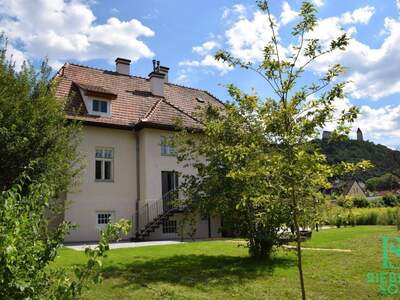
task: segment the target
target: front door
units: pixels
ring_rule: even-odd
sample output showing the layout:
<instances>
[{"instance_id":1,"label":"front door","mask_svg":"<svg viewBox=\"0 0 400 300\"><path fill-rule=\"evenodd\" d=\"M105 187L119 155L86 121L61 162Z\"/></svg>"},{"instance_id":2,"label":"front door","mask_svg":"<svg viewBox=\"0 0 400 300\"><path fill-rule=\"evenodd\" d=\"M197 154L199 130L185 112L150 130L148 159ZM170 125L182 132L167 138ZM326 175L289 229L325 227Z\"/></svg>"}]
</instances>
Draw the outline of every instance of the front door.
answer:
<instances>
[{"instance_id":1,"label":"front door","mask_svg":"<svg viewBox=\"0 0 400 300\"><path fill-rule=\"evenodd\" d=\"M173 191L174 192L177 191L178 187L178 173L175 171L163 171L161 172L162 190L163 203L164 211L165 211L171 208L170 200L172 200L174 195Z\"/></svg>"}]
</instances>

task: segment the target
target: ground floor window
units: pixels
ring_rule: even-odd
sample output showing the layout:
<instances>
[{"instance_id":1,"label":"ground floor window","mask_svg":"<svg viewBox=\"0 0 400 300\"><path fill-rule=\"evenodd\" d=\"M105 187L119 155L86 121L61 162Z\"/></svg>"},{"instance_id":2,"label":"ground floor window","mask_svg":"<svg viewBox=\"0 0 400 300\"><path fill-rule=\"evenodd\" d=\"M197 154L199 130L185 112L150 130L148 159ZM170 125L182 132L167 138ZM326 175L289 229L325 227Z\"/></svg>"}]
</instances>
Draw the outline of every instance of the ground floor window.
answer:
<instances>
[{"instance_id":1,"label":"ground floor window","mask_svg":"<svg viewBox=\"0 0 400 300\"><path fill-rule=\"evenodd\" d=\"M163 233L176 233L177 231L177 221L175 220L167 220L163 222Z\"/></svg>"},{"instance_id":2,"label":"ground floor window","mask_svg":"<svg viewBox=\"0 0 400 300\"><path fill-rule=\"evenodd\" d=\"M100 212L97 212L96 214L97 222L97 226L102 228L106 226L108 224L113 222L114 220L114 212L110 211L104 211Z\"/></svg>"}]
</instances>

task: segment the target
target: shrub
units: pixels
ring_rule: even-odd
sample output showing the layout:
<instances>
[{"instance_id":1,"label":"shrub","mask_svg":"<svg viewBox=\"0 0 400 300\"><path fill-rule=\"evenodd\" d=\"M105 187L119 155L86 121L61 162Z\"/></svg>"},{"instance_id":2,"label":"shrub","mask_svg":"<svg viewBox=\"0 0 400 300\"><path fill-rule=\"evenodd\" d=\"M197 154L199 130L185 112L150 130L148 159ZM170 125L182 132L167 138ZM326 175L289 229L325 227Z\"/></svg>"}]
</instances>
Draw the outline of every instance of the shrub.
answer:
<instances>
[{"instance_id":1,"label":"shrub","mask_svg":"<svg viewBox=\"0 0 400 300\"><path fill-rule=\"evenodd\" d=\"M352 198L353 206L354 207L359 208L363 208L370 207L370 203L367 199L366 197L362 196L357 196Z\"/></svg>"},{"instance_id":2,"label":"shrub","mask_svg":"<svg viewBox=\"0 0 400 300\"><path fill-rule=\"evenodd\" d=\"M119 236L128 232L130 225L127 220L108 226L102 233L100 243L95 249L86 249L85 253L88 259L86 264L72 267L72 269L48 267L57 256L57 252L62 245L65 235L72 226L68 223L63 223L54 231L49 230L48 222L45 216L49 202L54 196L54 189L46 184L42 183L26 184L29 179L24 178L24 184L16 184L10 189L0 193L0 299L48 299L52 300L59 299L76 299L90 282L98 282L100 278L101 261L109 248L108 240L117 240ZM22 185L28 190L22 194Z\"/></svg>"},{"instance_id":3,"label":"shrub","mask_svg":"<svg viewBox=\"0 0 400 300\"><path fill-rule=\"evenodd\" d=\"M400 200L399 197L391 193L388 193L384 195L382 199L385 205L385 206L389 207L393 207L398 205Z\"/></svg>"},{"instance_id":4,"label":"shrub","mask_svg":"<svg viewBox=\"0 0 400 300\"><path fill-rule=\"evenodd\" d=\"M353 203L353 197L345 196L344 196L341 195L336 197L336 201L337 205L342 206L340 207L348 208L348 209L352 208L354 204Z\"/></svg>"},{"instance_id":5,"label":"shrub","mask_svg":"<svg viewBox=\"0 0 400 300\"><path fill-rule=\"evenodd\" d=\"M370 207L374 207L378 208L381 207L385 207L385 203L383 202L382 197L379 197L378 199L371 201L370 202Z\"/></svg>"}]
</instances>

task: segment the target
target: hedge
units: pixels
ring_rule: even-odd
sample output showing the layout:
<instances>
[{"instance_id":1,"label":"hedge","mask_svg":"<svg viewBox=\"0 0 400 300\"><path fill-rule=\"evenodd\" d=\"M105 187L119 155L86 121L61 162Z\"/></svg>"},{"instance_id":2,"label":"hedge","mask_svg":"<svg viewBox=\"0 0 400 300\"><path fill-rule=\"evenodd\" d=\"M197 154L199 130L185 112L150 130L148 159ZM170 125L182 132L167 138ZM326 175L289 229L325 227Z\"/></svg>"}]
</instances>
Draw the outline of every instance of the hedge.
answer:
<instances>
[{"instance_id":1,"label":"hedge","mask_svg":"<svg viewBox=\"0 0 400 300\"><path fill-rule=\"evenodd\" d=\"M360 208L346 209L342 207L337 206L333 206L328 209L325 213L324 220L325 225L333 225L338 227L348 225L396 225L400 224L400 208L396 207L372 208Z\"/></svg>"}]
</instances>

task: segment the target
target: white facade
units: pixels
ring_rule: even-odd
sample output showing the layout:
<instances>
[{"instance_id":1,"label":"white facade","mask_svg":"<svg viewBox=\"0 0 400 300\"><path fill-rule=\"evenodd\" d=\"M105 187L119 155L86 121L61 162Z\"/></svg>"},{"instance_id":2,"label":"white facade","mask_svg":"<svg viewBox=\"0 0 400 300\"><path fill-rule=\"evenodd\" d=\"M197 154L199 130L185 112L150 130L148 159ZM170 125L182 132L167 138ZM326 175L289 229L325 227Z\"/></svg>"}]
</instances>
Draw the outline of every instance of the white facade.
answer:
<instances>
[{"instance_id":1,"label":"white facade","mask_svg":"<svg viewBox=\"0 0 400 300\"><path fill-rule=\"evenodd\" d=\"M184 173L193 172L178 164L175 156L161 155L161 137L170 135L172 133L164 130L145 128L137 131L89 126L83 126L83 137L80 149L85 158L85 166L79 184L73 192L67 194L65 219L80 226L65 238L67 242L94 241L98 239L103 221L110 216L112 222L123 218L133 221L132 232L124 238L128 239L135 237L136 227L139 223L137 219L136 208L161 199L162 195L162 188L161 171L176 171ZM96 180L96 153L97 149L112 149L112 178L108 180ZM199 216L195 238L219 237L220 220L216 217L202 220ZM162 225L146 238L150 240L167 239L180 239L179 235L174 232L165 232ZM181 217L181 213L175 213L169 220L174 221Z\"/></svg>"}]
</instances>

